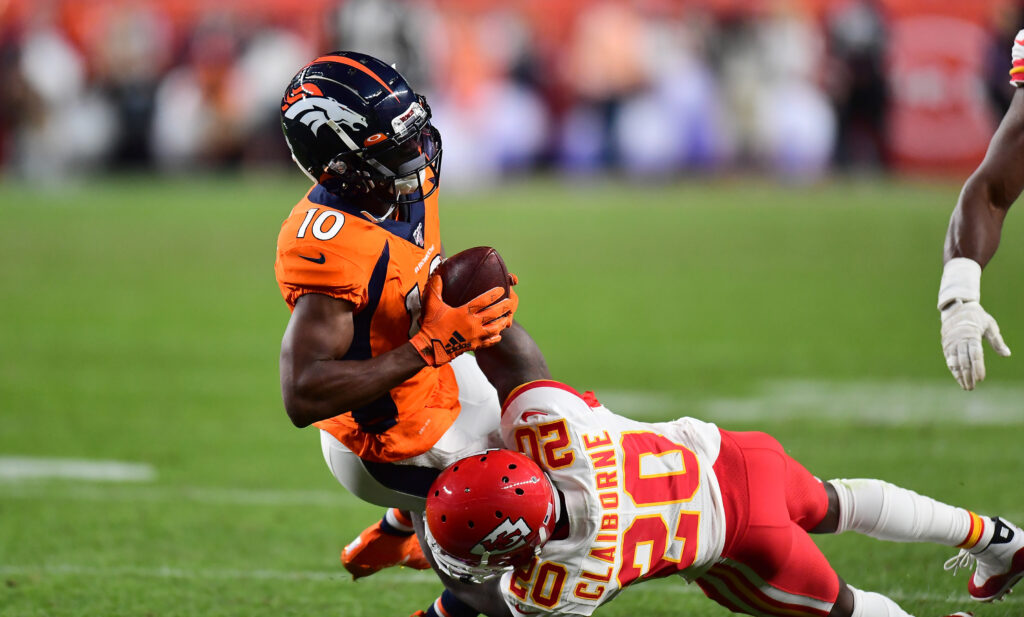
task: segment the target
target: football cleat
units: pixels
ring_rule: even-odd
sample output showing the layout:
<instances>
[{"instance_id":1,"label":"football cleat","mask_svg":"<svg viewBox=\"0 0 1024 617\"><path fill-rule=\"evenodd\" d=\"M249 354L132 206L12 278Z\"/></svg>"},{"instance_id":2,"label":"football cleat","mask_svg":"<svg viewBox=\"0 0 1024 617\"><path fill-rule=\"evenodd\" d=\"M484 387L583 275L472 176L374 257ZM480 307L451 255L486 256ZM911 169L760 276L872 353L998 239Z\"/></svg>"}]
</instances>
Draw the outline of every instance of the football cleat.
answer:
<instances>
[{"instance_id":1,"label":"football cleat","mask_svg":"<svg viewBox=\"0 0 1024 617\"><path fill-rule=\"evenodd\" d=\"M968 612L964 612L959 612L953 613L951 614L944 617L973 617L973 613ZM415 615L411 617L416 617Z\"/></svg>"},{"instance_id":2,"label":"football cleat","mask_svg":"<svg viewBox=\"0 0 1024 617\"><path fill-rule=\"evenodd\" d=\"M974 551L962 549L959 554L946 562L945 568L955 573L960 568L967 568L976 563L976 570L968 585L968 590L972 599L982 602L990 602L1001 599L1024 577L1024 531L1012 524L995 517L991 519L995 526L993 537L983 549Z\"/></svg>"},{"instance_id":3,"label":"football cleat","mask_svg":"<svg viewBox=\"0 0 1024 617\"><path fill-rule=\"evenodd\" d=\"M381 530L381 523L379 521L366 529L342 550L340 558L345 569L352 574L354 580L371 575L382 569L395 566L404 566L420 570L430 569L430 565L423 553L415 534L405 536L386 533Z\"/></svg>"}]
</instances>

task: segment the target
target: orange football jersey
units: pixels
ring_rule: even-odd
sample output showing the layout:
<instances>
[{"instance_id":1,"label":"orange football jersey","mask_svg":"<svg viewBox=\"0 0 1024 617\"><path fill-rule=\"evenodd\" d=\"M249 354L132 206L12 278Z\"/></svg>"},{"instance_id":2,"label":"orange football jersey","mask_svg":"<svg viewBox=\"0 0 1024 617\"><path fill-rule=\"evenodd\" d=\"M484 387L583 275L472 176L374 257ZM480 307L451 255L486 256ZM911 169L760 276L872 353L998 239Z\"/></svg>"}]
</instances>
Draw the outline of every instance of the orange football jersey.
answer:
<instances>
[{"instance_id":1,"label":"orange football jersey","mask_svg":"<svg viewBox=\"0 0 1024 617\"><path fill-rule=\"evenodd\" d=\"M399 220L372 221L358 209L316 184L283 223L278 239L275 271L280 290L291 310L300 296L313 291L354 303L354 337L343 360L365 360L405 344L418 329L421 293L432 270L441 262L437 191L427 199L408 206L408 215ZM327 431L366 461L387 462L405 459L428 451L451 425L460 411L457 385L452 367L447 365L437 368L427 367L380 398L365 406L313 424Z\"/></svg>"}]
</instances>

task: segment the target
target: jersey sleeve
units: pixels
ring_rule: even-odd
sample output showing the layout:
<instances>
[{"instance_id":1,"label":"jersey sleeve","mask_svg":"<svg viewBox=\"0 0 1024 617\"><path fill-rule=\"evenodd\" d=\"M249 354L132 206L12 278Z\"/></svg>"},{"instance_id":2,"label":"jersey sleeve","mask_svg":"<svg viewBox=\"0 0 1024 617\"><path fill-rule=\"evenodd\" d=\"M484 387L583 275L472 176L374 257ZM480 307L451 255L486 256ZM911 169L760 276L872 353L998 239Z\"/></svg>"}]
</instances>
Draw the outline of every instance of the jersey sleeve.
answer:
<instances>
[{"instance_id":1,"label":"jersey sleeve","mask_svg":"<svg viewBox=\"0 0 1024 617\"><path fill-rule=\"evenodd\" d=\"M368 298L367 290L370 271L365 265L351 260L345 256L326 250L312 250L292 247L278 253L275 270L282 295L289 306L293 306L298 297L307 293L319 293L351 302L357 312L366 305Z\"/></svg>"},{"instance_id":2,"label":"jersey sleeve","mask_svg":"<svg viewBox=\"0 0 1024 617\"><path fill-rule=\"evenodd\" d=\"M301 208L297 208L282 225L278 239L275 266L275 274L282 294L289 307L293 307L297 298L306 293L319 293L351 302L357 312L367 305L369 280L386 244L379 234L366 233L362 221L350 220L341 212L329 211L327 218L308 221L303 217L310 218Z\"/></svg>"},{"instance_id":3,"label":"jersey sleeve","mask_svg":"<svg viewBox=\"0 0 1024 617\"><path fill-rule=\"evenodd\" d=\"M1020 30L1015 38L1011 53L1012 66L1010 70L1010 83L1016 87L1024 86L1024 30Z\"/></svg>"}]
</instances>

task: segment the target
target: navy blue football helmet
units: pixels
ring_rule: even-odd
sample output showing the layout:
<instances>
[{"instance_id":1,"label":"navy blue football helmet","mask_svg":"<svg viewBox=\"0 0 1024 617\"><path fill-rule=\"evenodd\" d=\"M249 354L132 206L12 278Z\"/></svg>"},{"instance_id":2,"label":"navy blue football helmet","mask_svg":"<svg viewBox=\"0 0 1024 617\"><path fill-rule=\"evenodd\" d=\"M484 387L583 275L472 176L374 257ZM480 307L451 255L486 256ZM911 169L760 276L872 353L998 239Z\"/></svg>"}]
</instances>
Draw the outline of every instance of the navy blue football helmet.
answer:
<instances>
[{"instance_id":1,"label":"navy blue football helmet","mask_svg":"<svg viewBox=\"0 0 1024 617\"><path fill-rule=\"evenodd\" d=\"M310 179L342 197L370 197L392 207L425 199L439 187L442 146L440 135L430 122L431 113L425 98L415 92L395 68L371 56L356 52L338 51L316 58L293 77L282 99L281 114L283 132L295 162Z\"/></svg>"}]
</instances>

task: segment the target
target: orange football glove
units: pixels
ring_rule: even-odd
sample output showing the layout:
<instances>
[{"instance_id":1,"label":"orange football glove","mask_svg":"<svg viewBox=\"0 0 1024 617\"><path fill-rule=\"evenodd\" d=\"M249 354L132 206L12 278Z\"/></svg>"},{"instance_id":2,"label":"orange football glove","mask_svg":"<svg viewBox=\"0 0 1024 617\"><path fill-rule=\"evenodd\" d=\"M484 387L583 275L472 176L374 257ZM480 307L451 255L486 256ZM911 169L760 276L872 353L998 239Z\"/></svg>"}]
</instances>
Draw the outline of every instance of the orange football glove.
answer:
<instances>
[{"instance_id":1,"label":"orange football glove","mask_svg":"<svg viewBox=\"0 0 1024 617\"><path fill-rule=\"evenodd\" d=\"M513 287L518 283L518 277L512 273L508 273L509 287L509 300L511 300L511 305L509 311L509 318L513 317L518 307L519 299Z\"/></svg>"},{"instance_id":2,"label":"orange football glove","mask_svg":"<svg viewBox=\"0 0 1024 617\"><path fill-rule=\"evenodd\" d=\"M499 300L504 292L499 286L482 294L460 307L452 307L446 304L441 297L442 282L439 276L432 276L428 281L425 292L420 331L411 338L411 343L428 365L436 367L447 363L464 352L496 344L501 338L501 332L512 324L513 299L509 298Z\"/></svg>"}]
</instances>

